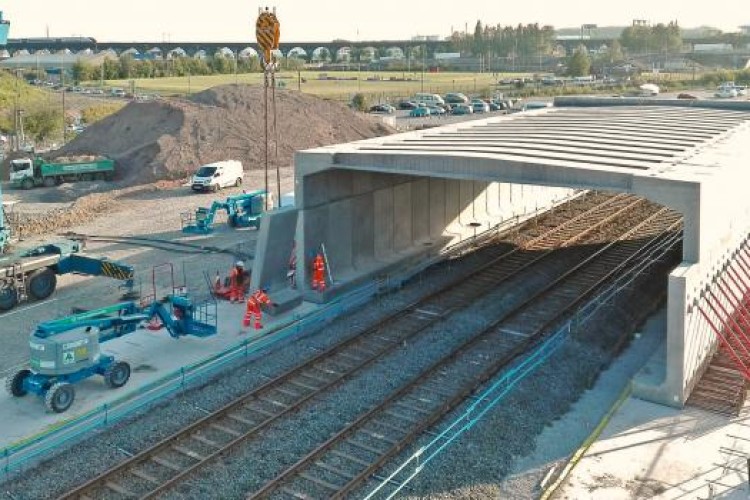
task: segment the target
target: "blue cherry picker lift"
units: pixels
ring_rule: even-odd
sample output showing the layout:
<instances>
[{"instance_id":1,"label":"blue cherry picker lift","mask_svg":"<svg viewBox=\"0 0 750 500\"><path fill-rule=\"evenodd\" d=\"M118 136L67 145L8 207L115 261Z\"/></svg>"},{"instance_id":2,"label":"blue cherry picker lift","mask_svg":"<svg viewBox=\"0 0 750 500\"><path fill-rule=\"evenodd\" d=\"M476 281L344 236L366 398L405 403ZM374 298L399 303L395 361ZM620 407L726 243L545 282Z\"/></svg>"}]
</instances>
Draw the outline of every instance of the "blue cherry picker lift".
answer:
<instances>
[{"instance_id":1,"label":"blue cherry picker lift","mask_svg":"<svg viewBox=\"0 0 750 500\"><path fill-rule=\"evenodd\" d=\"M217 213L223 210L227 212L227 222L230 227L246 227L259 228L261 216L264 210L266 190L260 190L231 196L221 201L214 201L210 207L199 207L194 213L190 212L181 214L182 226L182 232L194 234L208 234L212 232L215 217Z\"/></svg>"},{"instance_id":2,"label":"blue cherry picker lift","mask_svg":"<svg viewBox=\"0 0 750 500\"><path fill-rule=\"evenodd\" d=\"M22 369L6 379L6 389L13 397L22 397L31 392L44 399L47 410L60 414L70 408L75 398L74 384L96 375L102 376L107 386L117 388L124 386L130 378L131 370L129 363L101 352L100 345L109 341L135 332L147 322L150 329L164 329L175 339L188 335L203 337L214 335L217 331L216 301L211 299L195 304L184 287L174 287L174 272L172 271L172 292L159 299L156 294L156 268L154 268L154 294L139 302L128 301L46 322L39 324L31 334L29 339L30 355L29 368Z\"/></svg>"}]
</instances>

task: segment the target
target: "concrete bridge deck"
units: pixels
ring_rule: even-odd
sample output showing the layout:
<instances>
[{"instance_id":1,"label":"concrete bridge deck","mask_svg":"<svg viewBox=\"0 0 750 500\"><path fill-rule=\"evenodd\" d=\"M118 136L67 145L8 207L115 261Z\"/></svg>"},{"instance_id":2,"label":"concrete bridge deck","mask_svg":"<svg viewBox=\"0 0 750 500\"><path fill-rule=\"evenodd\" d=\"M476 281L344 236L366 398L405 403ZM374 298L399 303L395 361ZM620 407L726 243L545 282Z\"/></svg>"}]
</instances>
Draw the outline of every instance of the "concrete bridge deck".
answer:
<instances>
[{"instance_id":1,"label":"concrete bridge deck","mask_svg":"<svg viewBox=\"0 0 750 500\"><path fill-rule=\"evenodd\" d=\"M292 247L296 232L296 253L302 294L312 300L328 299L360 281L381 275L398 265L412 265L481 230L522 218L587 189L632 193L677 210L684 215L683 263L672 272L669 279L667 342L659 364L664 371L637 385L636 393L647 399L682 407L717 346L716 336L696 308L723 268L747 241L750 230L750 197L746 196L750 137L750 102L676 101L636 99L565 99L557 100L557 107L298 152L296 159L296 209L278 213L269 218L271 230L261 240L255 281L284 294L285 273L277 261L275 272L262 248ZM326 251L334 282L325 295L309 291L312 256L322 249Z\"/></svg>"}]
</instances>

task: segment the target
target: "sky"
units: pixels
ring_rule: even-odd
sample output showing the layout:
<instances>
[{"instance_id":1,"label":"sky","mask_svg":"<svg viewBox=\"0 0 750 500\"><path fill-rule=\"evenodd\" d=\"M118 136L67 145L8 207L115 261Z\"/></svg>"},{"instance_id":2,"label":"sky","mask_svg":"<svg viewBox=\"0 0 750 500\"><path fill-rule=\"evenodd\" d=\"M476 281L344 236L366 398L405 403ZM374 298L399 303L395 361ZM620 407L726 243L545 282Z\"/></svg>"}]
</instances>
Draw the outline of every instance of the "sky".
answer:
<instances>
[{"instance_id":1,"label":"sky","mask_svg":"<svg viewBox=\"0 0 750 500\"><path fill-rule=\"evenodd\" d=\"M561 27L577 27L585 23L604 25L628 25L634 19L645 19L655 23L676 20L684 27L708 25L735 32L738 25L750 24L749 0L726 0L715 5L698 0L535 0L515 1L493 0L328 0L277 0L273 3L257 3L240 0L213 0L209 2L166 0L4 0L0 5L6 19L11 21L10 38L53 36L90 36L103 41L225 41L230 42L255 41L254 23L260 6L276 7L281 26L281 41L330 41L334 39L365 40L405 40L417 35L449 35L452 29L462 31L466 25L472 31L477 19L493 24L541 23Z\"/></svg>"}]
</instances>

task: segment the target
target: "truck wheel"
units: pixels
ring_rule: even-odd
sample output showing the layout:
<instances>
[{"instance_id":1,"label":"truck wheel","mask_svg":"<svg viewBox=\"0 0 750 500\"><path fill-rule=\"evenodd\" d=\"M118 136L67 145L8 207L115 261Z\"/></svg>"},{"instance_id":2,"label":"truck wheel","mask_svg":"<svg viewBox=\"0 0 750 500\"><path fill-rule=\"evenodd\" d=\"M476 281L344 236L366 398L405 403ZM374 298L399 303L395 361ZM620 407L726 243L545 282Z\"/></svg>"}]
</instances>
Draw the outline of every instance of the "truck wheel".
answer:
<instances>
[{"instance_id":1,"label":"truck wheel","mask_svg":"<svg viewBox=\"0 0 750 500\"><path fill-rule=\"evenodd\" d=\"M65 412L73 404L75 397L75 391L71 383L64 382L60 382L52 385L45 395L45 407L50 411L57 413Z\"/></svg>"},{"instance_id":2,"label":"truck wheel","mask_svg":"<svg viewBox=\"0 0 750 500\"><path fill-rule=\"evenodd\" d=\"M43 185L46 187L54 187L57 183L55 179L55 177L45 177L43 181Z\"/></svg>"},{"instance_id":3,"label":"truck wheel","mask_svg":"<svg viewBox=\"0 0 750 500\"><path fill-rule=\"evenodd\" d=\"M126 362L122 361L118 361L110 365L105 371L104 375L105 381L110 388L118 388L124 386L128 381L130 377L131 371L130 365Z\"/></svg>"},{"instance_id":4,"label":"truck wheel","mask_svg":"<svg viewBox=\"0 0 750 500\"><path fill-rule=\"evenodd\" d=\"M24 388L23 384L26 378L27 378L31 375L31 371L27 369L22 369L15 373L13 376L6 379L5 386L8 393L15 397L22 397L26 395L28 391Z\"/></svg>"},{"instance_id":5,"label":"truck wheel","mask_svg":"<svg viewBox=\"0 0 750 500\"><path fill-rule=\"evenodd\" d=\"M242 183L242 178L237 178L235 182L235 187L239 187Z\"/></svg>"},{"instance_id":6,"label":"truck wheel","mask_svg":"<svg viewBox=\"0 0 750 500\"><path fill-rule=\"evenodd\" d=\"M49 297L54 291L56 287L56 275L52 269L48 268L45 268L32 272L28 279L28 290L30 295L37 300L43 300Z\"/></svg>"},{"instance_id":7,"label":"truck wheel","mask_svg":"<svg viewBox=\"0 0 750 500\"><path fill-rule=\"evenodd\" d=\"M18 301L18 294L16 288L10 285L7 284L0 286L0 311L6 311L12 309L17 305Z\"/></svg>"},{"instance_id":8,"label":"truck wheel","mask_svg":"<svg viewBox=\"0 0 750 500\"><path fill-rule=\"evenodd\" d=\"M27 190L32 188L34 187L34 183L32 179L28 178L27 178L23 180L21 184L22 188Z\"/></svg>"}]
</instances>

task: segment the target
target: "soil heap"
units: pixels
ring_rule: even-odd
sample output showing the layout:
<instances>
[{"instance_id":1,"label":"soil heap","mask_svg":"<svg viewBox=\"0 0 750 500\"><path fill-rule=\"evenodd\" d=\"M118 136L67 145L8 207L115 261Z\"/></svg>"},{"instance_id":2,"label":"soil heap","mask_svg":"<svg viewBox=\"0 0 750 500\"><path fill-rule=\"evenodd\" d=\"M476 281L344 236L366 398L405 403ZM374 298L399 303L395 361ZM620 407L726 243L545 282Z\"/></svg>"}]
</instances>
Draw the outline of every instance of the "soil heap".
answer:
<instances>
[{"instance_id":1,"label":"soil heap","mask_svg":"<svg viewBox=\"0 0 750 500\"><path fill-rule=\"evenodd\" d=\"M264 92L262 87L245 85L225 85L209 89L182 100L131 102L120 111L94 124L56 153L56 157L82 154L105 155L117 161L118 178L128 185L142 184L162 179L180 179L192 174L201 164L230 159L240 160L246 170L264 168ZM355 112L340 103L325 100L295 91L276 89L278 143L278 157L272 141L269 154L269 166L289 167L292 163L294 151L390 134L394 131L382 123ZM272 116L269 136L274 139Z\"/></svg>"}]
</instances>

